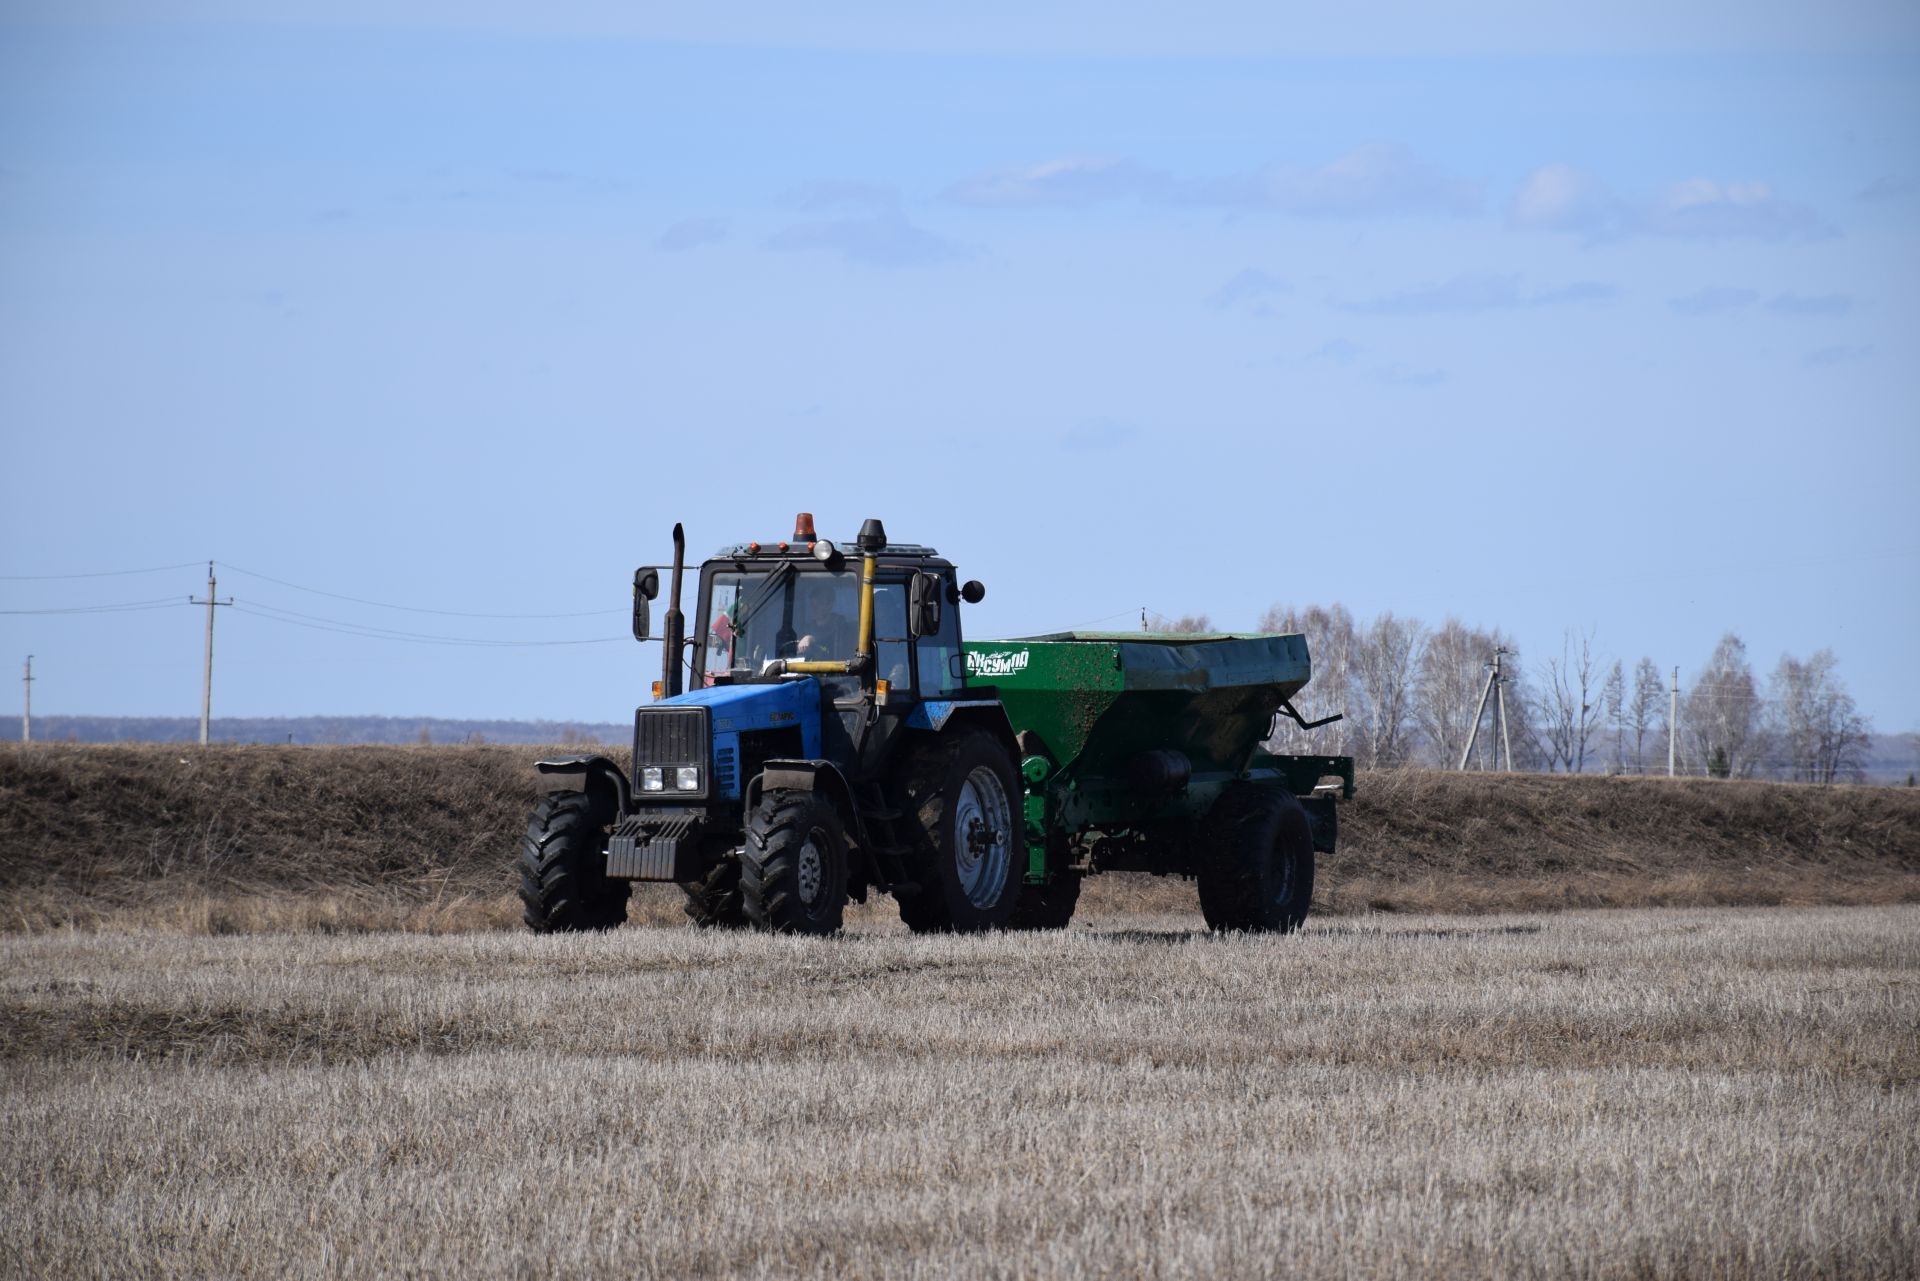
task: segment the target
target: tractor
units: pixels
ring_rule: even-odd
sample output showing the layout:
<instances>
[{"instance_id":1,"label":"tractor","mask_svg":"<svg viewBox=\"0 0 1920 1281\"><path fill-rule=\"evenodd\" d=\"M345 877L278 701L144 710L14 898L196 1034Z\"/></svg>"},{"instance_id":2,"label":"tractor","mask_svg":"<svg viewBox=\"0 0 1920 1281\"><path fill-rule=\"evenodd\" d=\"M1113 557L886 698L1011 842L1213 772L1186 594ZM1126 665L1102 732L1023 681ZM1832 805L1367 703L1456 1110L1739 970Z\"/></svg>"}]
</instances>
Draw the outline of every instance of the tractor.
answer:
<instances>
[{"instance_id":1,"label":"tractor","mask_svg":"<svg viewBox=\"0 0 1920 1281\"><path fill-rule=\"evenodd\" d=\"M838 932L848 903L885 891L914 932L1064 927L1071 918L1083 876L1105 870L1138 870L1195 877L1205 918L1216 929L1291 931L1305 920L1316 854L1335 847L1334 794L1352 795L1351 758L1271 756L1258 748L1281 714L1309 727L1289 702L1310 676L1304 637L1061 633L1010 641L963 641L959 608L986 594L931 547L891 543L880 520L866 520L850 548L816 535L811 514L801 513L788 540L727 545L700 567L690 635L681 608L686 540L677 524L655 701L636 710L631 768L600 755L538 761L539 800L520 846L519 867L526 925L539 932L607 929L624 922L632 881L675 881L695 924L814 935ZM663 570L645 566L634 574L633 635L648 640Z\"/></svg>"}]
</instances>

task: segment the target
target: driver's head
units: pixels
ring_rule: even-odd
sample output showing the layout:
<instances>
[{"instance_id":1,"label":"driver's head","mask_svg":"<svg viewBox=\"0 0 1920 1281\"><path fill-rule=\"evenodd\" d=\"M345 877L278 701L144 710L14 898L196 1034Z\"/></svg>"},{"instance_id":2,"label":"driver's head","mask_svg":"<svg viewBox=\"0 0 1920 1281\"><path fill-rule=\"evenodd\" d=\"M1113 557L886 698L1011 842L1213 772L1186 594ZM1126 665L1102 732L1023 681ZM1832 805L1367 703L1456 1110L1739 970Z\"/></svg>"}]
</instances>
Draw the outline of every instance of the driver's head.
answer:
<instances>
[{"instance_id":1,"label":"driver's head","mask_svg":"<svg viewBox=\"0 0 1920 1281\"><path fill-rule=\"evenodd\" d=\"M802 605L802 616L809 625L819 625L831 621L836 613L836 598L835 585L827 580L806 584Z\"/></svg>"}]
</instances>

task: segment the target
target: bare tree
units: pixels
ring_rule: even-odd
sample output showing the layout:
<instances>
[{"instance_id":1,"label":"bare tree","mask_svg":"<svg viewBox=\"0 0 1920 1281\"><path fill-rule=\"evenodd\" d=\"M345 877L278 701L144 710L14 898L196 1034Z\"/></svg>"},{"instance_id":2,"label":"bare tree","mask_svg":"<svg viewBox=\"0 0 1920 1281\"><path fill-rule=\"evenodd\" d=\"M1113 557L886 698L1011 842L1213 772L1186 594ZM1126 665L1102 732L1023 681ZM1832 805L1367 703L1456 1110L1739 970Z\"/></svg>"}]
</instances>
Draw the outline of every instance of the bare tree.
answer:
<instances>
[{"instance_id":1,"label":"bare tree","mask_svg":"<svg viewBox=\"0 0 1920 1281\"><path fill-rule=\"evenodd\" d=\"M1294 705L1308 721L1341 713L1345 719L1309 732L1283 718L1277 721L1273 737L1269 741L1274 751L1351 755L1355 724L1364 718L1364 712L1355 706L1350 677L1356 643L1352 614L1339 602L1325 606L1311 605L1302 610L1276 605L1265 611L1258 626L1262 632L1305 635L1308 643L1312 677L1306 689L1294 700Z\"/></svg>"},{"instance_id":2,"label":"bare tree","mask_svg":"<svg viewBox=\"0 0 1920 1281\"><path fill-rule=\"evenodd\" d=\"M1691 758L1703 765L1708 773L1728 777L1749 777L1756 771L1764 754L1765 738L1758 690L1747 658L1744 642L1730 631L1718 643L1704 670L1695 678L1685 703L1682 720Z\"/></svg>"},{"instance_id":3,"label":"bare tree","mask_svg":"<svg viewBox=\"0 0 1920 1281\"><path fill-rule=\"evenodd\" d=\"M1213 630L1209 614L1202 613L1182 615L1176 618L1153 614L1146 630L1153 633L1170 634L1204 634Z\"/></svg>"},{"instance_id":4,"label":"bare tree","mask_svg":"<svg viewBox=\"0 0 1920 1281\"><path fill-rule=\"evenodd\" d=\"M1650 657L1643 657L1636 666L1631 699L1627 706L1626 723L1633 733L1633 762L1636 773L1646 773L1645 753L1646 739L1649 732L1661 724L1667 704L1660 672Z\"/></svg>"},{"instance_id":5,"label":"bare tree","mask_svg":"<svg viewBox=\"0 0 1920 1281\"><path fill-rule=\"evenodd\" d=\"M1595 728L1601 723L1602 708L1596 705L1596 660L1592 653L1592 632L1582 635L1568 629L1563 634L1563 654L1557 659L1549 658L1545 667L1546 682L1533 703L1540 722L1536 735L1552 769L1562 769L1570 773L1583 772ZM1579 640L1577 653L1574 644L1576 634Z\"/></svg>"},{"instance_id":6,"label":"bare tree","mask_svg":"<svg viewBox=\"0 0 1920 1281\"><path fill-rule=\"evenodd\" d=\"M1414 693L1415 716L1430 762L1441 767L1455 766L1472 735L1475 716L1486 679L1486 666L1497 647L1509 650L1507 701L1512 741L1523 746L1530 736L1524 710L1526 700L1515 644L1496 629L1492 633L1469 628L1450 617L1428 639L1420 655ZM1481 734L1482 760L1491 764L1496 735Z\"/></svg>"},{"instance_id":7,"label":"bare tree","mask_svg":"<svg viewBox=\"0 0 1920 1281\"><path fill-rule=\"evenodd\" d=\"M1356 640L1352 659L1350 684L1358 722L1350 738L1361 765L1367 769L1406 765L1412 752L1415 723L1415 686L1425 640L1425 629L1417 620L1397 618L1389 611L1378 616Z\"/></svg>"},{"instance_id":8,"label":"bare tree","mask_svg":"<svg viewBox=\"0 0 1920 1281\"><path fill-rule=\"evenodd\" d=\"M1624 669L1621 660L1616 660L1608 671L1601 693L1601 703L1611 742L1610 773L1624 773L1625 708L1626 702Z\"/></svg>"},{"instance_id":9,"label":"bare tree","mask_svg":"<svg viewBox=\"0 0 1920 1281\"><path fill-rule=\"evenodd\" d=\"M1789 775L1796 780L1823 783L1864 778L1864 759L1872 729L1834 672L1838 662L1830 649L1822 649L1803 663L1789 654L1782 657L1772 676L1770 709L1774 722L1774 737Z\"/></svg>"}]
</instances>

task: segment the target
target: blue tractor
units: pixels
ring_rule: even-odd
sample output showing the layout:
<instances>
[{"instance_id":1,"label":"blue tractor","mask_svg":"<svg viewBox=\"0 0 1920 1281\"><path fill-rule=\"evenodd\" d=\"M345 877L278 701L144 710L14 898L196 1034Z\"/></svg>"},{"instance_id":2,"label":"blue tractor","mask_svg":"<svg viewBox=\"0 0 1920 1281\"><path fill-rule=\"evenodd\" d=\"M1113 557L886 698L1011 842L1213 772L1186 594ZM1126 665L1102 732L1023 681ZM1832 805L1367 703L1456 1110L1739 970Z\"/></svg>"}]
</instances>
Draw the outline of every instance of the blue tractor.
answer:
<instances>
[{"instance_id":1,"label":"blue tractor","mask_svg":"<svg viewBox=\"0 0 1920 1281\"><path fill-rule=\"evenodd\" d=\"M983 599L979 582L958 582L954 566L928 547L890 543L880 520L867 520L850 550L815 534L811 514L801 513L790 540L725 547L700 567L690 635L680 610L685 538L676 525L669 602L663 621L664 669L652 703L636 711L631 770L601 755L538 762L542 795L521 845L519 864L525 923L540 932L606 929L624 922L632 881L672 881L685 891L687 914L700 925L826 935L840 929L846 904L878 889L894 896L903 920L917 932L1064 924L1054 897L1020 893L1027 870L1018 747L1005 711L990 691L968 691L958 606ZM634 575L634 636L646 640L662 571L644 568Z\"/></svg>"}]
</instances>

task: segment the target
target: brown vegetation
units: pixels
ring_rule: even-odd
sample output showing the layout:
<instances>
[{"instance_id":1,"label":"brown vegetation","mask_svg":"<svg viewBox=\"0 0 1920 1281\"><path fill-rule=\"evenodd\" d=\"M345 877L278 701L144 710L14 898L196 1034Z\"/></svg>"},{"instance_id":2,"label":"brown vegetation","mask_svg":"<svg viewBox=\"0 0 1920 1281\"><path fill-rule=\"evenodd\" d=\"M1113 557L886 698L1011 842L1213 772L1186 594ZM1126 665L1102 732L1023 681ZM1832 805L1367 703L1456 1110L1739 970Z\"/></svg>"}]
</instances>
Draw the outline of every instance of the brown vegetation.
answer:
<instances>
[{"instance_id":1,"label":"brown vegetation","mask_svg":"<svg viewBox=\"0 0 1920 1281\"><path fill-rule=\"evenodd\" d=\"M509 926L519 917L510 882L512 847L530 809L533 749L506 747L185 747L152 745L37 745L0 750L0 928L127 926L216 933L270 929L451 931ZM1343 807L1340 853L1321 862L1318 911L1486 911L1603 906L1866 903L1920 900L1920 795L1907 789L1799 786L1759 782L1388 771L1362 775L1357 798ZM1083 920L1117 911L1197 913L1191 884L1176 878L1094 877L1083 900ZM672 887L649 887L634 902L637 921L665 924L682 920ZM890 921L891 904L882 899L855 918Z\"/></svg>"},{"instance_id":2,"label":"brown vegetation","mask_svg":"<svg viewBox=\"0 0 1920 1281\"><path fill-rule=\"evenodd\" d=\"M196 938L65 933L0 938L0 1078L9 1123L0 1151L0 1276L829 1277L1915 1277L1920 1242L1920 908L1318 919L1297 937L1209 937L1162 917L1055 935L933 939L854 929L837 942L674 930L544 938L521 935Z\"/></svg>"}]
</instances>

